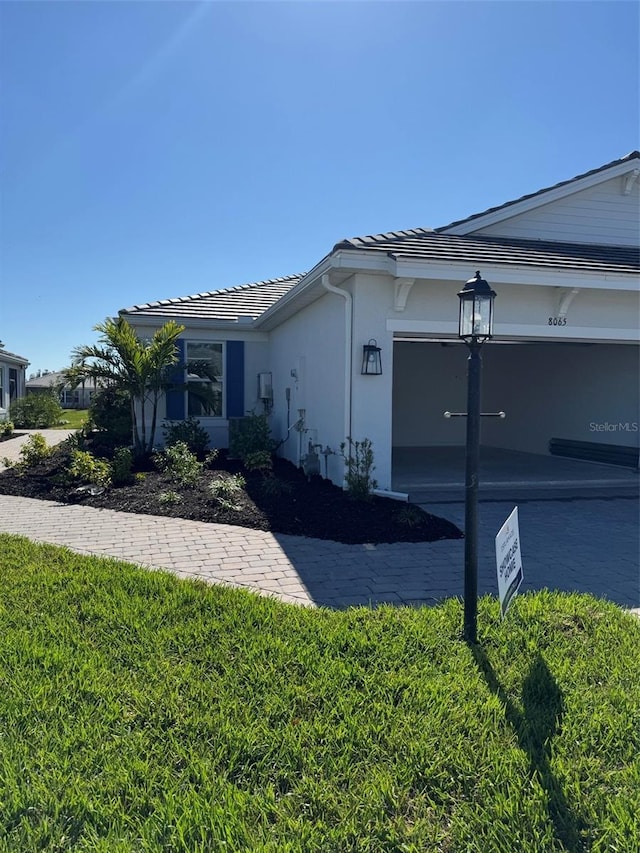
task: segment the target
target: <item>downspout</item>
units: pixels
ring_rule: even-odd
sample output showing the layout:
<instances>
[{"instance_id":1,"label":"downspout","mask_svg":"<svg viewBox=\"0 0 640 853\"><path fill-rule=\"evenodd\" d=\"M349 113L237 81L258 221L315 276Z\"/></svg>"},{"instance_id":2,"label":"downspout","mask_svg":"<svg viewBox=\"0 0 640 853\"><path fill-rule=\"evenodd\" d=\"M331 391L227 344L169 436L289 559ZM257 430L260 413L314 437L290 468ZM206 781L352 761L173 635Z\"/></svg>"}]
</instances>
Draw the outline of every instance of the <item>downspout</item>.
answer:
<instances>
[{"instance_id":1,"label":"downspout","mask_svg":"<svg viewBox=\"0 0 640 853\"><path fill-rule=\"evenodd\" d=\"M322 285L328 292L336 294L345 299L345 375L344 379L345 395L345 412L344 433L343 440L351 436L352 400L352 294L346 290L330 284L329 279L329 274L325 273L321 278Z\"/></svg>"}]
</instances>

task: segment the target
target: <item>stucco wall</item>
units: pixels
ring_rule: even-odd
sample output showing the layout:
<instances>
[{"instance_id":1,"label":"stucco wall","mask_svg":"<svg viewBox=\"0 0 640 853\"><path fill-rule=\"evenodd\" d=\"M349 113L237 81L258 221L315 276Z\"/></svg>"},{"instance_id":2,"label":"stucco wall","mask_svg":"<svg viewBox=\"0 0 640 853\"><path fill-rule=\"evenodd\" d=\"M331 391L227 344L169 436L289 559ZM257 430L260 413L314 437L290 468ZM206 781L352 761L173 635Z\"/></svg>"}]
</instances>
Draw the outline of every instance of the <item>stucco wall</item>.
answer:
<instances>
[{"instance_id":1,"label":"stucco wall","mask_svg":"<svg viewBox=\"0 0 640 853\"><path fill-rule=\"evenodd\" d=\"M345 300L338 295L327 293L270 332L270 369L272 373L274 401L270 420L273 437L277 440L285 440L277 452L297 465L307 451L309 441L336 450L345 439ZM338 455L327 456L327 473L334 482L341 484L343 479L344 463ZM299 418L298 410L304 409L304 433L293 429L287 432L286 388L290 388L289 427L293 426ZM325 460L321 455L321 474L325 475Z\"/></svg>"}]
</instances>

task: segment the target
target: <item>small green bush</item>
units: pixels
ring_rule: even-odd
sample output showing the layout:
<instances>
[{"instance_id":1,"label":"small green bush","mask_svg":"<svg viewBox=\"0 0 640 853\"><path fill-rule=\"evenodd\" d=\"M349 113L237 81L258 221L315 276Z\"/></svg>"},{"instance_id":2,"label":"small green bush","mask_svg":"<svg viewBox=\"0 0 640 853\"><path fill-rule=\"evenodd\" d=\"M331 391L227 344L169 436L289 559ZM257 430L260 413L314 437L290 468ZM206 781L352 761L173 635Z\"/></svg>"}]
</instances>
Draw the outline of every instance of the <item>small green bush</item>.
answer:
<instances>
[{"instance_id":1,"label":"small green bush","mask_svg":"<svg viewBox=\"0 0 640 853\"><path fill-rule=\"evenodd\" d=\"M270 438L270 429L266 415L253 413L243 418L237 430L230 438L229 454L233 457L240 458L244 463L247 458L258 452L272 454L277 444Z\"/></svg>"},{"instance_id":2,"label":"small green bush","mask_svg":"<svg viewBox=\"0 0 640 853\"><path fill-rule=\"evenodd\" d=\"M83 484L88 484L106 487L110 485L111 481L111 470L108 462L97 458L87 451L78 450L74 450L69 464L67 470L70 477L74 480Z\"/></svg>"},{"instance_id":3,"label":"small green bush","mask_svg":"<svg viewBox=\"0 0 640 853\"><path fill-rule=\"evenodd\" d=\"M62 409L58 400L54 393L44 392L26 395L10 404L10 419L18 428L33 429L49 428L56 426L62 418Z\"/></svg>"},{"instance_id":4,"label":"small green bush","mask_svg":"<svg viewBox=\"0 0 640 853\"><path fill-rule=\"evenodd\" d=\"M87 430L96 429L102 434L100 438L108 445L115 446L121 446L130 444L132 440L132 432L131 399L127 392L113 387L107 387L98 391L93 398L88 413Z\"/></svg>"},{"instance_id":5,"label":"small green bush","mask_svg":"<svg viewBox=\"0 0 640 853\"><path fill-rule=\"evenodd\" d=\"M207 432L200 424L197 418L192 416L183 421L167 421L164 427L163 431L166 447L172 446L179 442L184 442L188 447L190 451L200 458L204 458L209 442L209 437Z\"/></svg>"},{"instance_id":6,"label":"small green bush","mask_svg":"<svg viewBox=\"0 0 640 853\"><path fill-rule=\"evenodd\" d=\"M283 496L291 493L293 489L291 484L273 475L268 475L263 478L259 485L260 490L264 497L270 498Z\"/></svg>"},{"instance_id":7,"label":"small green bush","mask_svg":"<svg viewBox=\"0 0 640 853\"><path fill-rule=\"evenodd\" d=\"M189 449L186 443L180 441L166 449L156 457L158 466L170 480L181 485L193 485L201 475L203 466Z\"/></svg>"},{"instance_id":8,"label":"small green bush","mask_svg":"<svg viewBox=\"0 0 640 853\"><path fill-rule=\"evenodd\" d=\"M50 456L53 448L48 445L44 436L38 433L29 436L21 448L19 454L20 458L19 467L28 468L40 463Z\"/></svg>"},{"instance_id":9,"label":"small green bush","mask_svg":"<svg viewBox=\"0 0 640 853\"><path fill-rule=\"evenodd\" d=\"M133 483L133 478L132 472L133 456L132 451L126 447L120 447L115 450L111 466L111 480L114 486L123 486Z\"/></svg>"},{"instance_id":10,"label":"small green bush","mask_svg":"<svg viewBox=\"0 0 640 853\"><path fill-rule=\"evenodd\" d=\"M204 466L207 468L214 468L219 455L218 449L211 449L206 455L204 462Z\"/></svg>"},{"instance_id":11,"label":"small green bush","mask_svg":"<svg viewBox=\"0 0 640 853\"><path fill-rule=\"evenodd\" d=\"M211 482L208 487L209 491L214 499L221 506L226 509L236 511L240 509L233 501L237 494L242 491L246 484L244 477L240 474L236 474L225 477L218 477Z\"/></svg>"},{"instance_id":12,"label":"small green bush","mask_svg":"<svg viewBox=\"0 0 640 853\"><path fill-rule=\"evenodd\" d=\"M14 430L14 425L12 421L5 421L0 423L0 437L6 438L12 435Z\"/></svg>"},{"instance_id":13,"label":"small green bush","mask_svg":"<svg viewBox=\"0 0 640 853\"><path fill-rule=\"evenodd\" d=\"M377 487L377 481L371 476L375 466L371 440L366 438L361 441L353 441L351 437L347 437L347 440L340 445L340 450L344 460L346 469L345 478L346 489L351 496L359 500L371 500L373 490ZM348 446L348 453L344 452Z\"/></svg>"},{"instance_id":14,"label":"small green bush","mask_svg":"<svg viewBox=\"0 0 640 853\"><path fill-rule=\"evenodd\" d=\"M158 502L163 505L173 505L181 503L183 499L181 495L176 492L171 490L167 490L160 493L158 497Z\"/></svg>"},{"instance_id":15,"label":"small green bush","mask_svg":"<svg viewBox=\"0 0 640 853\"><path fill-rule=\"evenodd\" d=\"M265 450L261 450L246 454L243 459L243 464L247 471L258 471L264 473L273 470L273 458L271 453Z\"/></svg>"}]
</instances>

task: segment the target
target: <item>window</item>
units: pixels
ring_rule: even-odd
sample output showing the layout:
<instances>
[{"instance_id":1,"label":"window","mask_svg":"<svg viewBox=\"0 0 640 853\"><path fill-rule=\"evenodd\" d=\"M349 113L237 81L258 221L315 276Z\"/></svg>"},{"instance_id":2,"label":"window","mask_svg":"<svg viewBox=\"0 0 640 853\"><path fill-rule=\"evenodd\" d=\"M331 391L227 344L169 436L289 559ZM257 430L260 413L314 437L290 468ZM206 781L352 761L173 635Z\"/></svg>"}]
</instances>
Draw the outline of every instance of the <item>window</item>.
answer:
<instances>
[{"instance_id":1,"label":"window","mask_svg":"<svg viewBox=\"0 0 640 853\"><path fill-rule=\"evenodd\" d=\"M4 408L4 369L0 364L0 408Z\"/></svg>"},{"instance_id":2,"label":"window","mask_svg":"<svg viewBox=\"0 0 640 853\"><path fill-rule=\"evenodd\" d=\"M186 412L188 417L223 417L223 344L206 342L186 342L186 357L187 363L197 361L207 365L213 380L187 372L187 382L188 386ZM205 400L198 391L203 392L208 396Z\"/></svg>"},{"instance_id":3,"label":"window","mask_svg":"<svg viewBox=\"0 0 640 853\"><path fill-rule=\"evenodd\" d=\"M10 403L17 399L18 393L18 370L15 368L9 368L9 387Z\"/></svg>"}]
</instances>

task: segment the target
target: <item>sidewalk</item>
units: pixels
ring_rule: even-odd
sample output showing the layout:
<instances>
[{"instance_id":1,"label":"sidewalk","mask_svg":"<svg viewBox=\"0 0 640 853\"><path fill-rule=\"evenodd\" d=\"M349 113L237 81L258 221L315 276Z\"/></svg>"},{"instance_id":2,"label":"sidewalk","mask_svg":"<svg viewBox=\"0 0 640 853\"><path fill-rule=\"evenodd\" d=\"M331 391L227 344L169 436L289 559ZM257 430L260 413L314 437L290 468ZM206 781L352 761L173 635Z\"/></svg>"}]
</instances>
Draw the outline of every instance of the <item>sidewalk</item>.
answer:
<instances>
[{"instance_id":1,"label":"sidewalk","mask_svg":"<svg viewBox=\"0 0 640 853\"><path fill-rule=\"evenodd\" d=\"M30 435L37 433L43 435L46 441L49 446L56 446L77 430L53 429L34 429L30 430L20 429L15 430L22 435L0 442L0 459L7 458L14 462L19 461L21 448L28 439ZM0 471L5 469L0 465Z\"/></svg>"},{"instance_id":2,"label":"sidewalk","mask_svg":"<svg viewBox=\"0 0 640 853\"><path fill-rule=\"evenodd\" d=\"M345 545L329 541L255 531L239 527L128 513L0 495L0 532L20 534L33 540L66 546L81 553L116 557L152 569L166 569L181 577L247 588L292 603L335 607L388 603L413 605L433 604L444 598L463 595L464 541L370 545ZM593 593L629 608L640 606L638 500L621 498L608 500L534 501L521 503L519 511L524 573L523 590L547 588ZM493 537L514 506L501 502L480 505L479 594L497 594ZM429 511L460 523L465 510L462 504L429 505Z\"/></svg>"}]
</instances>

